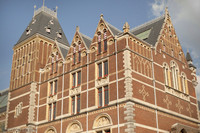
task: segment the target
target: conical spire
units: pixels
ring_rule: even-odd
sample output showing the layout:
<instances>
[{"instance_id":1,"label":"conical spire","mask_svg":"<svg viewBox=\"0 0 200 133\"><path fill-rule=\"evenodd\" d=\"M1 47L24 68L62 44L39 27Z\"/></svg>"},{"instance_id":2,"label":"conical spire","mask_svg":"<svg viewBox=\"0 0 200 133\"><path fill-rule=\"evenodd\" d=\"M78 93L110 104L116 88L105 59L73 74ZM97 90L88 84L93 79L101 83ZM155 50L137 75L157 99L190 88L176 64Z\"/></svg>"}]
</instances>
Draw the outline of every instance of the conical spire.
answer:
<instances>
[{"instance_id":1,"label":"conical spire","mask_svg":"<svg viewBox=\"0 0 200 133\"><path fill-rule=\"evenodd\" d=\"M189 51L187 51L186 58L187 61L193 61L190 55Z\"/></svg>"},{"instance_id":2,"label":"conical spire","mask_svg":"<svg viewBox=\"0 0 200 133\"><path fill-rule=\"evenodd\" d=\"M123 25L123 29L124 33L130 32L129 31L130 27L128 23L129 22L125 22L124 27Z\"/></svg>"}]
</instances>

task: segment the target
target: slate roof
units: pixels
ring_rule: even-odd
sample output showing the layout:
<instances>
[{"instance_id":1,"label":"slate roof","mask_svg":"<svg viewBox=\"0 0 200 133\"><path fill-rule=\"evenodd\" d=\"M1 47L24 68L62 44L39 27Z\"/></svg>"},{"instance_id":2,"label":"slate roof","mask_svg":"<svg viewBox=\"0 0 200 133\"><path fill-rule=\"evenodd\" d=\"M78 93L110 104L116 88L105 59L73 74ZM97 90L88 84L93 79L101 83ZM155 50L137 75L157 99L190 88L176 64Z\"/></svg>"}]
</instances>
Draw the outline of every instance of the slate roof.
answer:
<instances>
[{"instance_id":1,"label":"slate roof","mask_svg":"<svg viewBox=\"0 0 200 133\"><path fill-rule=\"evenodd\" d=\"M193 61L191 57L189 52L187 52L186 56L186 60L189 61Z\"/></svg>"},{"instance_id":2,"label":"slate roof","mask_svg":"<svg viewBox=\"0 0 200 133\"><path fill-rule=\"evenodd\" d=\"M137 27L130 30L130 33L134 34L134 35L140 39L142 39L148 43L154 46L155 46L156 43L161 30L162 26L164 22L165 17L164 15L162 16L157 18L141 25ZM148 37L142 38L140 38L140 36L143 32ZM148 34L144 32L148 32L146 31L150 32Z\"/></svg>"},{"instance_id":3,"label":"slate roof","mask_svg":"<svg viewBox=\"0 0 200 133\"><path fill-rule=\"evenodd\" d=\"M1 91L0 94L0 113L5 112L7 108L8 96L8 89Z\"/></svg>"},{"instance_id":4,"label":"slate roof","mask_svg":"<svg viewBox=\"0 0 200 133\"><path fill-rule=\"evenodd\" d=\"M91 38L81 33L80 34L87 47L89 50L89 48L91 44L92 40Z\"/></svg>"},{"instance_id":5,"label":"slate roof","mask_svg":"<svg viewBox=\"0 0 200 133\"><path fill-rule=\"evenodd\" d=\"M106 23L113 34L113 35L117 35L122 32L122 31L118 29L109 23L107 21Z\"/></svg>"},{"instance_id":6,"label":"slate roof","mask_svg":"<svg viewBox=\"0 0 200 133\"><path fill-rule=\"evenodd\" d=\"M63 44L67 46L69 46L69 43L60 25L58 21L58 19L47 13L43 11L40 12L40 13L33 17L33 18L21 36L16 45L21 42L25 40L31 36L37 33L38 33L53 40L55 40L56 37L58 42ZM62 35L62 37L61 38L57 37L57 33L61 33ZM46 32L46 28L49 27L50 29L50 33ZM30 30L30 34L27 35L27 31Z\"/></svg>"},{"instance_id":7,"label":"slate roof","mask_svg":"<svg viewBox=\"0 0 200 133\"><path fill-rule=\"evenodd\" d=\"M69 48L65 46L61 45L63 44L58 44L58 46L60 50L62 55L63 55L63 56L65 60L66 54L67 56L68 50Z\"/></svg>"}]
</instances>

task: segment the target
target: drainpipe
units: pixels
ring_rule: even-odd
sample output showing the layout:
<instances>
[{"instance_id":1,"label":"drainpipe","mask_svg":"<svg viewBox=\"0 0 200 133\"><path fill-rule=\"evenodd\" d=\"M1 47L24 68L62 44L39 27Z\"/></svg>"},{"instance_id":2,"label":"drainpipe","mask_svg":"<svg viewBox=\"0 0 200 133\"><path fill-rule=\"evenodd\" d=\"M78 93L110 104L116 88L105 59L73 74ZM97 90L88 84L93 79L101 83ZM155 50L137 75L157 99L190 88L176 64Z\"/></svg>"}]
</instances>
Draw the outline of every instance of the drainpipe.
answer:
<instances>
[{"instance_id":1,"label":"drainpipe","mask_svg":"<svg viewBox=\"0 0 200 133\"><path fill-rule=\"evenodd\" d=\"M152 72L153 80L154 94L154 99L156 100L154 100L156 108L156 123L157 133L159 133L158 129L159 131L158 126L158 119L157 106L157 99L155 85L155 80L154 71L153 58L153 50L151 47L152 51L151 49L152 63Z\"/></svg>"},{"instance_id":2,"label":"drainpipe","mask_svg":"<svg viewBox=\"0 0 200 133\"><path fill-rule=\"evenodd\" d=\"M44 69L40 69L39 73L40 71L39 84L39 88L37 93L38 95L38 100L37 113L37 123L38 124L39 112L39 102L40 92L40 88L41 84L40 86L41 82L41 74L43 70ZM36 133L37 133L38 125L37 125L36 128Z\"/></svg>"},{"instance_id":3,"label":"drainpipe","mask_svg":"<svg viewBox=\"0 0 200 133\"><path fill-rule=\"evenodd\" d=\"M87 111L86 124L86 132L88 133L88 90L89 84L88 86L89 78L89 58L88 53L90 52L87 52Z\"/></svg>"},{"instance_id":4,"label":"drainpipe","mask_svg":"<svg viewBox=\"0 0 200 133\"><path fill-rule=\"evenodd\" d=\"M116 79L117 93L117 114L118 128L118 133L120 133L119 120L119 106L118 102L119 96L118 81L118 75L117 71L118 73L118 68L117 55L117 42L116 38L117 38L115 35L114 39L115 47L116 61Z\"/></svg>"},{"instance_id":5,"label":"drainpipe","mask_svg":"<svg viewBox=\"0 0 200 133\"><path fill-rule=\"evenodd\" d=\"M62 84L62 99L61 112L61 126L60 133L62 133L62 123L63 109L63 99L64 85L64 61L63 64L63 71Z\"/></svg>"}]
</instances>

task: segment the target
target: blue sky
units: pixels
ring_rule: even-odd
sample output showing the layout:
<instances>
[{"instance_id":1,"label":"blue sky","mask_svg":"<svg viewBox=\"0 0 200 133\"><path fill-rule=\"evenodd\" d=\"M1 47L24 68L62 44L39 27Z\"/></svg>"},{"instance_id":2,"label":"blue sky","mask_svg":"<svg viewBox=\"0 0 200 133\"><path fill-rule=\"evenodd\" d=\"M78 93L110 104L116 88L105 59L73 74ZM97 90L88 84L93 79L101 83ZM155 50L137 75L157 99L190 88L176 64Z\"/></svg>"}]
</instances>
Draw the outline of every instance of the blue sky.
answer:
<instances>
[{"instance_id":1,"label":"blue sky","mask_svg":"<svg viewBox=\"0 0 200 133\"><path fill-rule=\"evenodd\" d=\"M133 28L163 14L164 8L168 5L171 18L175 28L181 44L185 52L188 48L191 53L194 60L194 64L198 67L197 71L198 75L200 74L200 69L199 71L200 63L200 56L199 58L200 45L198 44L200 37L198 37L200 34L199 28L200 30L199 24L200 20L199 16L200 10L200 2L197 0L189 1L191 0L181 0L183 1L175 0L173 1L169 0L165 0L161 1L157 0L100 0L102 1L92 0L45 0L45 6L52 9L58 6L58 19L70 44L75 32L76 26L80 26L80 32L85 34L92 38L96 29L101 14L103 13L104 19L122 31L123 24L127 21L132 29ZM9 87L10 73L11 69L12 57L13 52L12 49L31 20L33 16L34 10L34 5L36 5L38 10L42 5L42 0L0 0L0 63L0 90L4 89ZM200 81L200 76L197 77ZM189 31L191 33L186 33Z\"/></svg>"}]
</instances>

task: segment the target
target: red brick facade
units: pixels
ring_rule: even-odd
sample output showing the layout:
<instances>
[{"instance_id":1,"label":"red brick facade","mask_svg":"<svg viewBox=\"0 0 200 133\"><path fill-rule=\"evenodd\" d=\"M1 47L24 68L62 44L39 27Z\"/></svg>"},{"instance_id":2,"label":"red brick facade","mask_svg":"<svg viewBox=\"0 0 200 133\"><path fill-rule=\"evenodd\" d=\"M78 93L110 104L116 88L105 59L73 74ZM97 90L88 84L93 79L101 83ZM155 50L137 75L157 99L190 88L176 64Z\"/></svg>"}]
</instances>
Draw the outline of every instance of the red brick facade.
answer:
<instances>
[{"instance_id":1,"label":"red brick facade","mask_svg":"<svg viewBox=\"0 0 200 133\"><path fill-rule=\"evenodd\" d=\"M166 10L165 19L161 31L155 46L150 44L130 33L128 24L124 24L124 31L116 36L109 27L106 21L101 17L89 48L83 39L83 35L77 29L70 47L66 56L64 57L57 41L50 39L39 34L32 36L14 47L13 61L10 85L10 92L9 107L6 127L8 132L15 132L18 128L20 132L25 132L25 129L33 129L40 133L46 133L50 132L61 133L79 132L100 133L101 130L105 133L132 133L177 132L192 132L197 133L199 124L195 88L196 74L193 68L189 67L171 22L168 12ZM173 77L173 65L177 66L177 77ZM164 64L168 65L167 77L165 74ZM181 73L185 73L186 79L182 79Z\"/></svg>"}]
</instances>

